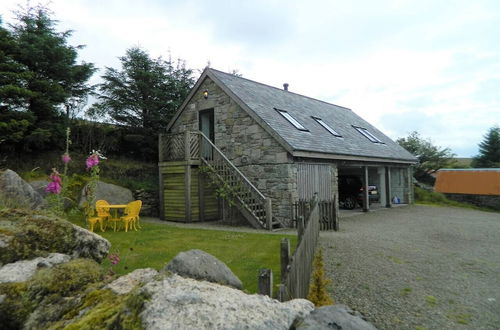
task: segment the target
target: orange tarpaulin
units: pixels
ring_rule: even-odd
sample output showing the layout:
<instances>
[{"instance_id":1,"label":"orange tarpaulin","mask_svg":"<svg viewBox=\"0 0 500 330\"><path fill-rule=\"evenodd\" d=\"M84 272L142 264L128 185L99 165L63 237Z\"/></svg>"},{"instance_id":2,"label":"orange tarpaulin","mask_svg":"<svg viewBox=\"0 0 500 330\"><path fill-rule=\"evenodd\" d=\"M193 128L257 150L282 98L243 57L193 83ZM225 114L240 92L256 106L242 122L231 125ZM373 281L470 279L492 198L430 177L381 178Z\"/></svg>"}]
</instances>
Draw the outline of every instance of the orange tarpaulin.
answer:
<instances>
[{"instance_id":1,"label":"orange tarpaulin","mask_svg":"<svg viewBox=\"0 0 500 330\"><path fill-rule=\"evenodd\" d=\"M447 193L465 194L484 195L500 195L500 169L442 169L437 172L437 176L434 188L436 192Z\"/></svg>"}]
</instances>

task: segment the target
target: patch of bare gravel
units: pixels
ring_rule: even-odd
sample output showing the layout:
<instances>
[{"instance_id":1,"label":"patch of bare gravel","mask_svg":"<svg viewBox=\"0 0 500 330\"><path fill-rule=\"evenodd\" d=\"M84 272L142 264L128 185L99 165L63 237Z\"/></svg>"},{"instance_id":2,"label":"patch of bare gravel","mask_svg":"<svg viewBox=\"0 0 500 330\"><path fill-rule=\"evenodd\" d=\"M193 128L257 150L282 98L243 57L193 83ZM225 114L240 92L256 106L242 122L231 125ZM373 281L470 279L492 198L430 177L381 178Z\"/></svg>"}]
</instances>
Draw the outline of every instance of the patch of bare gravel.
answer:
<instances>
[{"instance_id":1,"label":"patch of bare gravel","mask_svg":"<svg viewBox=\"0 0 500 330\"><path fill-rule=\"evenodd\" d=\"M331 293L337 303L345 304L365 315L367 319L380 329L500 329L500 214L463 209L425 206L410 206L349 217L341 220L341 232L321 232L320 243L324 251L326 272L332 280Z\"/></svg>"}]
</instances>

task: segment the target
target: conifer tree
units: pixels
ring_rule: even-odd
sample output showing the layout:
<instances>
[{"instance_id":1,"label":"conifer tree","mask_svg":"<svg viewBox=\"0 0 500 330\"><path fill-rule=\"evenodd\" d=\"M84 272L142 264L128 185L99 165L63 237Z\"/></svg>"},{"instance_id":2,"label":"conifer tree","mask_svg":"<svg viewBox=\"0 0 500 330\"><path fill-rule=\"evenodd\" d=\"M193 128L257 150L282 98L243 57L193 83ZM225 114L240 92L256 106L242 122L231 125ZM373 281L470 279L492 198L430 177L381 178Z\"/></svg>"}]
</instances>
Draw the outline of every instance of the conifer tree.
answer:
<instances>
[{"instance_id":1,"label":"conifer tree","mask_svg":"<svg viewBox=\"0 0 500 330\"><path fill-rule=\"evenodd\" d=\"M472 165L477 168L495 168L500 167L500 126L492 126L488 131L483 140L479 145L479 154L474 159Z\"/></svg>"},{"instance_id":2,"label":"conifer tree","mask_svg":"<svg viewBox=\"0 0 500 330\"><path fill-rule=\"evenodd\" d=\"M322 253L322 249L318 249L315 255L313 265L313 269L312 280L310 285L309 292L307 299L314 303L316 307L335 304L329 295L327 291L327 287L331 282L331 280L327 279L324 272L324 266Z\"/></svg>"}]
</instances>

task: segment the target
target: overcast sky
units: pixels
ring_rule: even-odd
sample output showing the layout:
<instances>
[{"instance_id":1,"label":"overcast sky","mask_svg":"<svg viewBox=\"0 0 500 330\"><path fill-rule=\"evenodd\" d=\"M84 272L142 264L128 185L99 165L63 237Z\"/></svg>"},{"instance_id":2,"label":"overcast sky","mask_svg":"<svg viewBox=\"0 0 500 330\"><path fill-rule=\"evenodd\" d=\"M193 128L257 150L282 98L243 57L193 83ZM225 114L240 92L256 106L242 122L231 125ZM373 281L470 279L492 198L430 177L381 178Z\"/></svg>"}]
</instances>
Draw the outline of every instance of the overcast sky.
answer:
<instances>
[{"instance_id":1,"label":"overcast sky","mask_svg":"<svg viewBox=\"0 0 500 330\"><path fill-rule=\"evenodd\" d=\"M477 145L490 127L500 123L500 1L461 0L371 1L332 1L288 1L154 0L52 0L49 6L58 21L60 30L75 29L69 43L87 45L80 53L80 60L94 63L102 70L92 78L97 84L105 66L119 68L118 57L124 55L127 48L139 45L153 57L161 56L185 59L189 68L201 69L210 61L211 67L224 71L238 70L246 78L278 87L288 81L291 91L350 108L394 139L406 136L414 129L437 145L451 148L458 156L467 157L477 155ZM12 22L12 10L26 1L1 0L0 14L5 22Z\"/></svg>"}]
</instances>

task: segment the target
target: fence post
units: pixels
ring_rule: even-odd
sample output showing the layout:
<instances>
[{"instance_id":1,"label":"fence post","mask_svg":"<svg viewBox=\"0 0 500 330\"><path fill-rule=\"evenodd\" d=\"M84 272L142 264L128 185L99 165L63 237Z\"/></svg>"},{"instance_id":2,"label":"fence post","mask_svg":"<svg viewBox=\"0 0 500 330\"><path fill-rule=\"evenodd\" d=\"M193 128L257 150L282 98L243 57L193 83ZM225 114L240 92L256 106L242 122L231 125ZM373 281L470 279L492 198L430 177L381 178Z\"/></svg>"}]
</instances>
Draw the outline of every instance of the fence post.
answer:
<instances>
[{"instance_id":1,"label":"fence post","mask_svg":"<svg viewBox=\"0 0 500 330\"><path fill-rule=\"evenodd\" d=\"M333 218L334 224L333 222L334 228L332 228L336 231L340 230L339 229L339 211L338 213L339 208L338 197L335 193L332 208L333 206Z\"/></svg>"},{"instance_id":2,"label":"fence post","mask_svg":"<svg viewBox=\"0 0 500 330\"><path fill-rule=\"evenodd\" d=\"M258 293L264 295L268 295L266 296L272 297L273 279L273 274L271 269L260 269L259 271L258 286Z\"/></svg>"},{"instance_id":3,"label":"fence post","mask_svg":"<svg viewBox=\"0 0 500 330\"><path fill-rule=\"evenodd\" d=\"M290 263L290 242L288 238L282 238L281 241L280 246L280 250L281 272L281 283L284 284L286 279L287 272L289 263Z\"/></svg>"},{"instance_id":4,"label":"fence post","mask_svg":"<svg viewBox=\"0 0 500 330\"><path fill-rule=\"evenodd\" d=\"M272 202L270 198L266 198L265 202L266 218L266 225L268 230L272 230Z\"/></svg>"},{"instance_id":5,"label":"fence post","mask_svg":"<svg viewBox=\"0 0 500 330\"><path fill-rule=\"evenodd\" d=\"M284 284L279 284L278 287L278 297L277 297L280 302L283 302L287 300L286 287Z\"/></svg>"},{"instance_id":6,"label":"fence post","mask_svg":"<svg viewBox=\"0 0 500 330\"><path fill-rule=\"evenodd\" d=\"M305 225L304 216L299 216L297 220L297 224L298 238L298 243L296 244L300 244L300 242L304 233L304 229Z\"/></svg>"}]
</instances>

